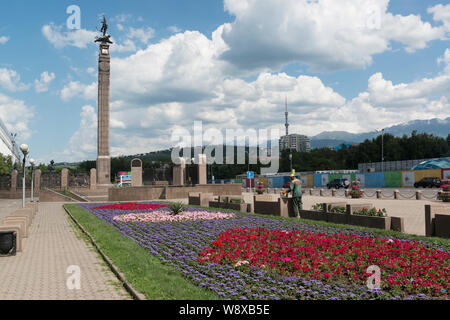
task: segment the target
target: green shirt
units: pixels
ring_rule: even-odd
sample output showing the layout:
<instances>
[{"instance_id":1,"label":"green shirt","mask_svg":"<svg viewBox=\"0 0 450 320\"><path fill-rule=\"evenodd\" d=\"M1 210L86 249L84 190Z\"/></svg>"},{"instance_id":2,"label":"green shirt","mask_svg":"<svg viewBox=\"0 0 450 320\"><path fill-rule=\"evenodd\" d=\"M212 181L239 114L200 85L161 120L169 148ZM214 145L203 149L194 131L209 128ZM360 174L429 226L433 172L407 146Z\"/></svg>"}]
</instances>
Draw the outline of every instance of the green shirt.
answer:
<instances>
[{"instance_id":1,"label":"green shirt","mask_svg":"<svg viewBox=\"0 0 450 320\"><path fill-rule=\"evenodd\" d=\"M293 193L293 197L302 197L302 191L301 187L302 183L300 180L296 179L297 180L293 180L291 183L289 190L287 190L288 193L291 192Z\"/></svg>"}]
</instances>

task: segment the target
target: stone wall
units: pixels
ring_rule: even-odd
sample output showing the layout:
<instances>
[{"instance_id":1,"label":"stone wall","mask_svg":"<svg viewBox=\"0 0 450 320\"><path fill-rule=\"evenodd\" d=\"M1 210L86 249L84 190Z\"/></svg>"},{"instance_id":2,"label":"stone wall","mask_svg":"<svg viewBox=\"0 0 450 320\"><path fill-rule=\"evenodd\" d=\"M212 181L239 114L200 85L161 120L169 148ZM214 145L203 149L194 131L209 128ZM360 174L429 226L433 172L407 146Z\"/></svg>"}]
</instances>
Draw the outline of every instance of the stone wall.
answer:
<instances>
[{"instance_id":1,"label":"stone wall","mask_svg":"<svg viewBox=\"0 0 450 320\"><path fill-rule=\"evenodd\" d=\"M425 205L425 233L428 238L434 236L441 237L450 238L450 207L445 205Z\"/></svg>"},{"instance_id":2,"label":"stone wall","mask_svg":"<svg viewBox=\"0 0 450 320\"><path fill-rule=\"evenodd\" d=\"M174 186L169 186L165 187L159 186L146 186L138 187L116 188L112 188L108 190L109 194L109 201L142 201L164 199L186 199L189 197L189 193L211 193L215 196L224 195L231 195L240 196L242 193L241 185L233 185L197 185L192 187Z\"/></svg>"}]
</instances>

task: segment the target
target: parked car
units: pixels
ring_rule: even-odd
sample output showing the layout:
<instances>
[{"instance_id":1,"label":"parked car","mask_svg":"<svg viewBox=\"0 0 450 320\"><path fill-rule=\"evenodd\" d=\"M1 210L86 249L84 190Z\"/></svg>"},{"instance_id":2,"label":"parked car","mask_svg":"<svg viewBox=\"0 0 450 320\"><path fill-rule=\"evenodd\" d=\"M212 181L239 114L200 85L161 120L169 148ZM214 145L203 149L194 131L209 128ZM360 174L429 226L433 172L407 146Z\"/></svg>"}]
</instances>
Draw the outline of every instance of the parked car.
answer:
<instances>
[{"instance_id":1,"label":"parked car","mask_svg":"<svg viewBox=\"0 0 450 320\"><path fill-rule=\"evenodd\" d=\"M429 187L430 188L437 187L438 189L441 185L441 181L439 178L433 177L425 177L419 181L415 183L414 182L414 187L417 188L421 187L425 188Z\"/></svg>"},{"instance_id":2,"label":"parked car","mask_svg":"<svg viewBox=\"0 0 450 320\"><path fill-rule=\"evenodd\" d=\"M345 188L345 189L349 188L350 184L350 181L346 179L334 179L334 180L330 182L327 184L327 188L330 189L335 188L333 189Z\"/></svg>"}]
</instances>

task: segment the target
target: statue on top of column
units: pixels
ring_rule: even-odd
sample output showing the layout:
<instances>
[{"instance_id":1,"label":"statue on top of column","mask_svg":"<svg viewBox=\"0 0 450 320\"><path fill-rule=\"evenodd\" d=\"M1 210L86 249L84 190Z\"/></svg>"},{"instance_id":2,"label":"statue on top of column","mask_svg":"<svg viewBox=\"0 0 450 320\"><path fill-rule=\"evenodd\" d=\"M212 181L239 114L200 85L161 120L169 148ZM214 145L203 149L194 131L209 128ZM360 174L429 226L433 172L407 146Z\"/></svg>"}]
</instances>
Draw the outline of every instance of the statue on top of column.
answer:
<instances>
[{"instance_id":1,"label":"statue on top of column","mask_svg":"<svg viewBox=\"0 0 450 320\"><path fill-rule=\"evenodd\" d=\"M106 34L108 29L108 24L107 24L105 16L103 16L103 20L101 30L100 28L100 32L102 32L102 36L96 38L95 42L109 43L111 44L113 43L110 39L111 36Z\"/></svg>"}]
</instances>

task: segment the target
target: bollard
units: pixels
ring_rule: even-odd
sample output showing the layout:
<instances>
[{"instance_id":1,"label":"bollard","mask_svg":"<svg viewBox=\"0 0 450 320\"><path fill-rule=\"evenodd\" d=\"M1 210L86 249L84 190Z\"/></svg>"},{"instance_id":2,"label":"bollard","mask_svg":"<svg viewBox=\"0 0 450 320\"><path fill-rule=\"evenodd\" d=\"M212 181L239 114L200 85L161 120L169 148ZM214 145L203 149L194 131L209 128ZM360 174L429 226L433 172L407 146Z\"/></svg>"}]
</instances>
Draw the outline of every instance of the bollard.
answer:
<instances>
[{"instance_id":1,"label":"bollard","mask_svg":"<svg viewBox=\"0 0 450 320\"><path fill-rule=\"evenodd\" d=\"M400 194L399 190L394 190L394 199L399 200L400 199L399 192Z\"/></svg>"},{"instance_id":2,"label":"bollard","mask_svg":"<svg viewBox=\"0 0 450 320\"><path fill-rule=\"evenodd\" d=\"M320 195L321 197L324 196L324 189L320 189Z\"/></svg>"},{"instance_id":3,"label":"bollard","mask_svg":"<svg viewBox=\"0 0 450 320\"><path fill-rule=\"evenodd\" d=\"M422 191L416 191L416 200L422 200Z\"/></svg>"},{"instance_id":4,"label":"bollard","mask_svg":"<svg viewBox=\"0 0 450 320\"><path fill-rule=\"evenodd\" d=\"M377 199L381 199L382 197L382 193L381 195L382 191L380 190L378 190L377 189L376 194Z\"/></svg>"},{"instance_id":5,"label":"bollard","mask_svg":"<svg viewBox=\"0 0 450 320\"><path fill-rule=\"evenodd\" d=\"M309 195L312 196L313 194L313 189L309 189Z\"/></svg>"},{"instance_id":6,"label":"bollard","mask_svg":"<svg viewBox=\"0 0 450 320\"><path fill-rule=\"evenodd\" d=\"M335 197L336 195L336 189L332 189L332 197Z\"/></svg>"},{"instance_id":7,"label":"bollard","mask_svg":"<svg viewBox=\"0 0 450 320\"><path fill-rule=\"evenodd\" d=\"M349 190L345 190L345 197L349 197L349 193L350 191Z\"/></svg>"}]
</instances>

